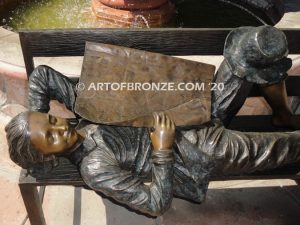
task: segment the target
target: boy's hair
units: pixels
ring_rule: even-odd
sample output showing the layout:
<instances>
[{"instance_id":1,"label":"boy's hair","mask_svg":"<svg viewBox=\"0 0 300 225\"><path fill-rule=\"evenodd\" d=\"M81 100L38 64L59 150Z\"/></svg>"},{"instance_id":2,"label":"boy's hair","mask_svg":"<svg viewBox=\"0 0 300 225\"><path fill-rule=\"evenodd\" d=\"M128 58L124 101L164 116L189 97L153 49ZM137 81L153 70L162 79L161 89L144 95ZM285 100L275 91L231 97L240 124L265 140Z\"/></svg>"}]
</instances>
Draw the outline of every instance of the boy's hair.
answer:
<instances>
[{"instance_id":1,"label":"boy's hair","mask_svg":"<svg viewBox=\"0 0 300 225\"><path fill-rule=\"evenodd\" d=\"M9 150L10 159L20 166L25 169L29 169L38 164L44 162L44 155L36 150L31 144L30 138L29 121L29 117L30 113L29 111L23 112L14 117L5 127L6 134Z\"/></svg>"}]
</instances>

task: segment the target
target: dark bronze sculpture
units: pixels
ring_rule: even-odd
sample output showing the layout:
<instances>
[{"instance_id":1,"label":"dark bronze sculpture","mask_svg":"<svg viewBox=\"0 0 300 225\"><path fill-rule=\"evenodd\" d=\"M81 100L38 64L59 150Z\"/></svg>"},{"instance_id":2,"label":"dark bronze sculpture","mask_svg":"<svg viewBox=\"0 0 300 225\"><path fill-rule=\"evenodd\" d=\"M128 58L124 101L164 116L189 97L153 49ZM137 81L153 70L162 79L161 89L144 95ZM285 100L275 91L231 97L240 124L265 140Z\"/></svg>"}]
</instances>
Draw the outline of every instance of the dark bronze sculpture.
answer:
<instances>
[{"instance_id":1,"label":"dark bronze sculpture","mask_svg":"<svg viewBox=\"0 0 300 225\"><path fill-rule=\"evenodd\" d=\"M223 126L222 121L227 122L234 114L244 99L249 86L254 82L259 83L263 79L264 88L271 89L265 91L271 103L279 108L274 107L274 112L280 112L288 109L285 100L286 96L279 87L284 86L283 81L286 71L291 65L290 60L286 58L286 43L284 35L273 27L260 27L258 28L241 28L229 35L225 47L225 59L216 76L215 80L225 82L226 88L221 92L213 92L212 110L213 116L212 122L202 127L186 130L175 130L175 125L169 117L163 113L154 114L154 129L150 131L150 136L147 128L136 128L93 124L88 121L81 120L76 130L71 126L66 119L56 117L48 114L50 99L56 99L65 104L67 108L74 112L74 107L76 98L75 85L66 77L51 68L44 66L37 67L30 77L29 84L29 94L30 112L21 113L13 119L6 127L7 137L11 159L24 168L33 168L39 163L52 160L57 156L64 156L70 159L79 169L83 179L89 187L106 195L139 211L156 216L162 214L170 205L173 195L199 202L204 201L210 176L214 174L222 175L248 173L277 167L300 160L300 132L268 133L246 133L228 130ZM253 56L242 64L240 69L236 73L226 53L230 39L236 37L236 32L247 33L238 40L249 40L249 46L239 46L236 51L231 52L231 56L237 55L241 57L241 51L248 50L243 57ZM289 125L298 118L289 113L286 120L280 120L285 125ZM266 73L247 73L250 64L252 69L264 68ZM146 185L143 181L152 176L151 185ZM272 37L281 38L282 42L272 42ZM255 62L257 54L263 56L259 62ZM267 43L259 43L266 37L270 39ZM257 66L261 60L267 60L265 64ZM280 69L268 69L280 64ZM256 37L253 43L250 42L252 37ZM274 96L280 97L274 102ZM271 47L261 48L266 45Z\"/></svg>"}]
</instances>

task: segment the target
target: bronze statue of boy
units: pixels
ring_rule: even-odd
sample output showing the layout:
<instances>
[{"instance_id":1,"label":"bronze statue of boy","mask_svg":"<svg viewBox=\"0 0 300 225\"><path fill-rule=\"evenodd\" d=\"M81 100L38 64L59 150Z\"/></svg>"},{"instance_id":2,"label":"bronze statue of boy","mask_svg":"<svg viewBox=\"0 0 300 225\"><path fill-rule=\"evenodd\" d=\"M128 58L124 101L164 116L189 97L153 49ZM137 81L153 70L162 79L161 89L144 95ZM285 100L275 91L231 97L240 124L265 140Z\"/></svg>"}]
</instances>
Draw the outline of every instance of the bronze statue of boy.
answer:
<instances>
[{"instance_id":1,"label":"bronze statue of boy","mask_svg":"<svg viewBox=\"0 0 300 225\"><path fill-rule=\"evenodd\" d=\"M299 118L293 115L287 105L283 82L287 71L291 65L290 59L286 58L287 52L287 44L284 34L277 29L267 26L257 28L249 27L236 29L228 35L225 46L225 58L214 80L224 82L226 89L212 93L212 113L213 121L205 126L188 130L176 130L173 122L165 113L154 113L153 128L150 132L145 128L138 128L103 125L95 125L84 121L87 125L79 132L70 125L67 119L59 118L48 114L50 99L56 99L65 104L67 108L73 111L76 98L75 84L66 77L51 68L44 66L37 67L31 75L29 81L29 95L30 111L19 114L6 126L7 137L11 159L21 167L29 169L40 163L51 160L57 156L64 156L70 159L78 168L84 181L92 189L100 192L134 209L154 216L161 215L170 205L173 195L199 202L204 201L211 174L221 175L249 173L259 170L269 169L296 162L300 160L300 132L264 133L246 133L225 129L222 123L227 124L243 103L253 83L261 84L267 99L274 111L274 124L299 128ZM150 176L152 180L150 185L144 184L143 180Z\"/></svg>"}]
</instances>

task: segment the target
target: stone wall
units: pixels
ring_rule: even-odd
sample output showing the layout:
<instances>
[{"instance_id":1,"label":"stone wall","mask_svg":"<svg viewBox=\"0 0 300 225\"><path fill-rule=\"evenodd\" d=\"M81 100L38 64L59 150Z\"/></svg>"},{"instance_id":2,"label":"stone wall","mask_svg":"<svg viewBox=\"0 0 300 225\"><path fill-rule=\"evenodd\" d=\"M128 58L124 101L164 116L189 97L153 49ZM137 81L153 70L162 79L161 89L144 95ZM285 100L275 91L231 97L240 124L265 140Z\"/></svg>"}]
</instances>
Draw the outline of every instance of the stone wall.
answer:
<instances>
[{"instance_id":1,"label":"stone wall","mask_svg":"<svg viewBox=\"0 0 300 225\"><path fill-rule=\"evenodd\" d=\"M10 76L5 75L0 73L0 108L6 104L18 104L22 105L26 107L28 106L27 97L28 82L25 80L20 79Z\"/></svg>"}]
</instances>

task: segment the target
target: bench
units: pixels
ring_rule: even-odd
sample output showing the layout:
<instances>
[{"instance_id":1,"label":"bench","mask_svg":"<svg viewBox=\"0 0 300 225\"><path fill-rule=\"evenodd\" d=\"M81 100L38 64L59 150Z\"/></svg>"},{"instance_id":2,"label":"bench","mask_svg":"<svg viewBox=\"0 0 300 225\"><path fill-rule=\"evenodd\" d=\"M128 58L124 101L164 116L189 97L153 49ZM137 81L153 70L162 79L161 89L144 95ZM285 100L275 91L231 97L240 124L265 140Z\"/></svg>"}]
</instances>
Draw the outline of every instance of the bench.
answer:
<instances>
[{"instance_id":1,"label":"bench","mask_svg":"<svg viewBox=\"0 0 300 225\"><path fill-rule=\"evenodd\" d=\"M34 69L33 57L82 56L84 55L85 41L96 42L123 46L170 55L222 55L224 42L227 35L231 29L129 29L70 29L66 30L37 30L33 31L21 30L19 34L27 73L28 77ZM86 187L77 169L67 159L61 158L59 166L49 173L45 175L37 174L34 177L27 174L27 170L22 170L19 181L19 186L28 214L29 219L32 225L42 225L46 224L43 213L41 204L46 185L69 185ZM278 130L271 125L271 116L236 116L228 128L237 130L250 131L274 131ZM284 178L300 180L300 165L293 165L291 166L261 173L247 175L226 177L214 177L213 180L250 179L265 179ZM300 29L285 29L284 31L288 39L290 54L300 54ZM300 96L300 76L293 76L286 80L288 96ZM249 97L261 96L259 89L254 87L250 93ZM38 193L37 186L41 187Z\"/></svg>"}]
</instances>

